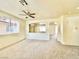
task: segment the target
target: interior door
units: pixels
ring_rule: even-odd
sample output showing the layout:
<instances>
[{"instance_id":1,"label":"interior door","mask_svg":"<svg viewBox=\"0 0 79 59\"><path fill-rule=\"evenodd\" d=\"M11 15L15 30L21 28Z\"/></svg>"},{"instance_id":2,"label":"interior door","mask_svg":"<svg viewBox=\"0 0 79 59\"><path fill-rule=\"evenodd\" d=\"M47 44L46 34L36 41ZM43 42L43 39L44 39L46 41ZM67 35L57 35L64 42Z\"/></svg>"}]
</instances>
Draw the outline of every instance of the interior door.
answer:
<instances>
[{"instance_id":1,"label":"interior door","mask_svg":"<svg viewBox=\"0 0 79 59\"><path fill-rule=\"evenodd\" d=\"M49 32L51 36L51 39L56 39L58 34L58 24L55 22L51 22L49 25Z\"/></svg>"}]
</instances>

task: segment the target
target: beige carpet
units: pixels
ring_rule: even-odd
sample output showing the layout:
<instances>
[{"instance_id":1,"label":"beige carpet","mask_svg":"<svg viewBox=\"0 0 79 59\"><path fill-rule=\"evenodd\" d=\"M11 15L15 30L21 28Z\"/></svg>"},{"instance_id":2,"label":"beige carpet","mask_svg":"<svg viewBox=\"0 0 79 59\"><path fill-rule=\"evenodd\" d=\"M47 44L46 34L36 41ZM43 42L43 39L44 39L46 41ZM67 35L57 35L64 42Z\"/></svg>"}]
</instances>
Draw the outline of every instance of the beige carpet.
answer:
<instances>
[{"instance_id":1,"label":"beige carpet","mask_svg":"<svg viewBox=\"0 0 79 59\"><path fill-rule=\"evenodd\" d=\"M70 46L66 46L62 45L58 42L56 40L52 39L53 40L45 41L38 41L24 40L23 41L16 44L12 46L7 47L4 49L0 51L0 59L79 59L79 47Z\"/></svg>"}]
</instances>

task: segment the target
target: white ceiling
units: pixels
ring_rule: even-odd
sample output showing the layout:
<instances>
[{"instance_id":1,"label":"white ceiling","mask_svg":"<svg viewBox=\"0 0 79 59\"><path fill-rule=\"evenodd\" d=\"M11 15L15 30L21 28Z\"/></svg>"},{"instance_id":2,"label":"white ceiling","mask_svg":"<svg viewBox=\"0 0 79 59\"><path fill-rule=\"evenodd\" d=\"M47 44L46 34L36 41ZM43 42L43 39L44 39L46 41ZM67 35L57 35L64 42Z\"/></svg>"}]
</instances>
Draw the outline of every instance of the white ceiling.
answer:
<instances>
[{"instance_id":1,"label":"white ceiling","mask_svg":"<svg viewBox=\"0 0 79 59\"><path fill-rule=\"evenodd\" d=\"M23 16L19 15L19 14L23 13L20 11L24 9L27 10L31 10L31 11L36 13L36 17L39 18L47 18L52 17L59 16L63 14L65 14L72 11L75 11L75 8L79 6L79 0L25 0L27 1L29 5L25 7L27 8L24 8L18 1L20 0L0 0L0 9L8 12L12 14L21 18L23 18Z\"/></svg>"}]
</instances>

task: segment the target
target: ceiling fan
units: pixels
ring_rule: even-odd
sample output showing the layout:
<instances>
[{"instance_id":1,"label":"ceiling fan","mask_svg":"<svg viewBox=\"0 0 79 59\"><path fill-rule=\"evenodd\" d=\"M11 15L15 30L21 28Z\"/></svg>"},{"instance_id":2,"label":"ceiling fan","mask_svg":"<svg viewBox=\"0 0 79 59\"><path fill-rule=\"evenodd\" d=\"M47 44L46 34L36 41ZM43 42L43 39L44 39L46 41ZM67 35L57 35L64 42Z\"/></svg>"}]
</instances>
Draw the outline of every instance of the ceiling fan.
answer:
<instances>
[{"instance_id":1,"label":"ceiling fan","mask_svg":"<svg viewBox=\"0 0 79 59\"><path fill-rule=\"evenodd\" d=\"M23 10L21 11L25 14L19 14L26 17L24 18L28 18L28 16L32 18L35 18L34 14L35 15L37 14L33 13L32 13L28 11Z\"/></svg>"},{"instance_id":2,"label":"ceiling fan","mask_svg":"<svg viewBox=\"0 0 79 59\"><path fill-rule=\"evenodd\" d=\"M28 5L29 4L25 1L27 0L21 0L19 1L24 7L24 5Z\"/></svg>"},{"instance_id":3,"label":"ceiling fan","mask_svg":"<svg viewBox=\"0 0 79 59\"><path fill-rule=\"evenodd\" d=\"M19 14L26 17L24 18L28 18L28 16L32 18L36 18L34 17L35 13L32 13L28 11L22 10L23 14ZM25 1L27 0L22 0L18 1L24 6L29 4Z\"/></svg>"}]
</instances>

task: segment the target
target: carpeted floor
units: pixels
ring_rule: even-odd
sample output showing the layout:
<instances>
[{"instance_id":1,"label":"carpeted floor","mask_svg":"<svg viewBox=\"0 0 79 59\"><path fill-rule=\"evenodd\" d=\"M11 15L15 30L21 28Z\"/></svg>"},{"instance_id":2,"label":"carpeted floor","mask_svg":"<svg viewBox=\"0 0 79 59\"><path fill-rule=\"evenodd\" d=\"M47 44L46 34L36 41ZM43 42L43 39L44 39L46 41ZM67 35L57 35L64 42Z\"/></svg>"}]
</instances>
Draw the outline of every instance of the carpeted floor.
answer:
<instances>
[{"instance_id":1,"label":"carpeted floor","mask_svg":"<svg viewBox=\"0 0 79 59\"><path fill-rule=\"evenodd\" d=\"M73 46L65 46L56 41L57 40L51 39L53 40L45 41L38 41L24 40L23 41L16 44L12 46L7 47L4 49L0 51L0 59L79 59L79 47Z\"/></svg>"}]
</instances>

